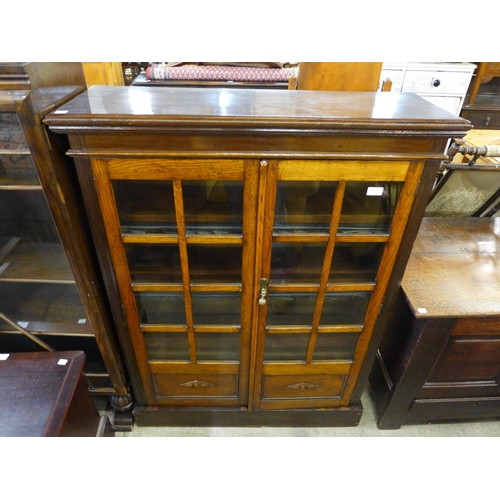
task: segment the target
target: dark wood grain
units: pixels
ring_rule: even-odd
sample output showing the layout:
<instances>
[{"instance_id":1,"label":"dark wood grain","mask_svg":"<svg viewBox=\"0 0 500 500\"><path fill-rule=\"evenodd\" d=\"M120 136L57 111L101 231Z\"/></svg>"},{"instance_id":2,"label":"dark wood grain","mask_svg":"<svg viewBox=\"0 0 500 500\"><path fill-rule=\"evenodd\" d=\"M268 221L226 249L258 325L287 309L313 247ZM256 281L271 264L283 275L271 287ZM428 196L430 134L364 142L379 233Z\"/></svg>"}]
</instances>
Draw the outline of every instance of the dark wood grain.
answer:
<instances>
[{"instance_id":1,"label":"dark wood grain","mask_svg":"<svg viewBox=\"0 0 500 500\"><path fill-rule=\"evenodd\" d=\"M81 351L61 351L63 352L17 353L9 354L8 358L0 361L0 402L2 409L0 413L0 435L6 437L96 437L101 419L82 377L85 360L85 354Z\"/></svg>"},{"instance_id":2,"label":"dark wood grain","mask_svg":"<svg viewBox=\"0 0 500 500\"><path fill-rule=\"evenodd\" d=\"M222 410L236 416L235 405L249 413L267 415L272 411L287 412L299 421L295 409L318 414L333 408L356 409L380 340L389 305L400 282L448 138L464 136L471 124L411 95L234 89L123 89L95 88L45 119L51 131L84 139L73 141L67 155L87 159L103 168L93 172L108 242L100 230L96 236L110 257L105 265L108 283L116 279L123 299L124 313L114 314L117 321L128 323L124 328L133 339L124 340L128 357L136 357L140 380L133 381L140 398L157 411L158 418L145 417L143 422L164 422L179 409L194 413ZM140 325L130 290L178 291L180 284L157 280L131 283L123 247L123 243L138 245L175 244L185 249L192 245L239 245L243 246L241 325L236 320L218 321L227 335L241 335L241 365L232 360L216 361L147 359L140 335L150 333L186 334L191 327L194 333L217 334L210 310L197 323ZM121 235L111 185L112 179L173 181L177 191L178 235ZM186 180L244 180L244 237L183 234L182 228L190 216L182 210L180 192ZM332 217L333 194L326 211L317 207L332 189L345 186L348 192L350 182L362 185L389 183L398 194L390 198L391 208L380 217L381 199L378 211L345 212L339 193ZM370 279L351 268L331 278L329 270L336 243L385 247L378 272L372 269ZM316 242L326 248L316 262L300 262L300 273L287 263L282 270L296 277L273 283L271 268L273 247L281 245L300 249ZM184 251L183 295L197 294L234 289L235 282L210 282L210 271L205 282L198 282ZM285 204L286 190L302 185L322 185L324 197L311 199L311 208L303 212ZM261 278L269 280L270 304L279 293L285 302L304 298L287 320L285 303L273 310L267 302L258 305ZM290 359L268 358L267 339L274 337L278 345L304 345L302 354L292 354ZM315 359L315 344L328 338L334 348L348 337L349 349ZM210 211L203 213L203 225L230 222ZM173 224L172 215L152 210L154 223ZM86 185L87 210L96 210L95 197ZM134 222L147 223L147 211L128 214ZM338 224L353 225L352 234L337 230ZM355 305L332 310L334 300ZM222 305L214 297L214 311Z\"/></svg>"},{"instance_id":3,"label":"dark wood grain","mask_svg":"<svg viewBox=\"0 0 500 500\"><path fill-rule=\"evenodd\" d=\"M46 199L69 265L69 270L76 285L96 342L105 361L106 373L112 380L113 389L108 387L108 394L128 394L130 389L125 364L121 355L102 282L87 220L72 160L64 155L68 146L67 139L50 134L42 123L43 117L86 89L81 63L29 63L0 63L0 109L17 113ZM48 270L56 270L55 262L45 268L45 278L50 279ZM40 271L32 274L35 280L41 278ZM25 271L30 269L22 261ZM67 280L67 272L61 275Z\"/></svg>"},{"instance_id":4,"label":"dark wood grain","mask_svg":"<svg viewBox=\"0 0 500 500\"><path fill-rule=\"evenodd\" d=\"M370 378L378 415L379 428L398 428L404 424L446 419L471 418L491 418L500 416L500 386L498 382L500 374L500 303L497 291L498 279L496 271L498 256L496 225L494 220L475 218L464 219L424 218L402 282L398 300L394 305Z\"/></svg>"}]
</instances>

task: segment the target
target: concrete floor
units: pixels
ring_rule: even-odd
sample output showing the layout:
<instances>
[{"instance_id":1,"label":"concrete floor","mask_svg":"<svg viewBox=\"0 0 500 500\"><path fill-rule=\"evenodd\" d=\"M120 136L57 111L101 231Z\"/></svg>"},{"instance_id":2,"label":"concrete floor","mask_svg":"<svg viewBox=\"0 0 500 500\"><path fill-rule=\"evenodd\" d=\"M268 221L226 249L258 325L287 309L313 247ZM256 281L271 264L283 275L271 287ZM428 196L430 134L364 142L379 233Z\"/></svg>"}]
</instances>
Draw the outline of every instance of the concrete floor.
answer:
<instances>
[{"instance_id":1,"label":"concrete floor","mask_svg":"<svg viewBox=\"0 0 500 500\"><path fill-rule=\"evenodd\" d=\"M117 432L116 437L132 438L137 437L500 437L500 419L481 421L459 421L451 423L435 423L423 425L409 425L397 430L379 430L376 425L376 416L374 406L368 388L363 395L362 400L364 411L360 424L356 427L308 428L278 428L274 427L264 428L205 427L141 427L135 426L131 432Z\"/></svg>"}]
</instances>

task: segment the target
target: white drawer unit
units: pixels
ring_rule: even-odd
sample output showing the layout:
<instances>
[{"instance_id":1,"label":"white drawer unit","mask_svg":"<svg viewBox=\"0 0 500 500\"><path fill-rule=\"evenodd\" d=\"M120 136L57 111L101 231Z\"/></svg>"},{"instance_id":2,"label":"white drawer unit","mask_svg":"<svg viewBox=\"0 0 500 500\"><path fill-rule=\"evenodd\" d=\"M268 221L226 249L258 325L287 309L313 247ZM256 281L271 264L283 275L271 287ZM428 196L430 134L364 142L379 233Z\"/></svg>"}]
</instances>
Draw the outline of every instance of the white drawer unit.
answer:
<instances>
[{"instance_id":1,"label":"white drawer unit","mask_svg":"<svg viewBox=\"0 0 500 500\"><path fill-rule=\"evenodd\" d=\"M388 79L392 82L391 92L412 92L456 115L460 113L466 93L470 84L476 65L471 63L383 63L381 74L379 89L380 90L384 81Z\"/></svg>"}]
</instances>

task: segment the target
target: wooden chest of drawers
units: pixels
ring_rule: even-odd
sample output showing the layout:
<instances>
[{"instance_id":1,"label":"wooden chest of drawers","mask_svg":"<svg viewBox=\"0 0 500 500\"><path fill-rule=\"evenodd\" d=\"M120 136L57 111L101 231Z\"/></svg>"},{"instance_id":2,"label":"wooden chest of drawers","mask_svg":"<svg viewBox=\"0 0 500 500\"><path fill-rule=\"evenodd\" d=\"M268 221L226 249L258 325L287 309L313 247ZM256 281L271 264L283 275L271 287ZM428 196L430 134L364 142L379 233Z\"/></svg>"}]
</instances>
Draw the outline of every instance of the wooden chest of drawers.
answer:
<instances>
[{"instance_id":1,"label":"wooden chest of drawers","mask_svg":"<svg viewBox=\"0 0 500 500\"><path fill-rule=\"evenodd\" d=\"M370 381L377 408L379 429L393 429L405 424L454 419L500 417L500 277L499 268L500 218L424 218L423 222L405 273L397 303L394 307L370 377Z\"/></svg>"},{"instance_id":2,"label":"wooden chest of drawers","mask_svg":"<svg viewBox=\"0 0 500 500\"><path fill-rule=\"evenodd\" d=\"M384 63L382 67L380 82L390 78L392 85L391 92L412 92L452 113L459 115L463 105L466 93L471 81L476 65L469 63Z\"/></svg>"}]
</instances>

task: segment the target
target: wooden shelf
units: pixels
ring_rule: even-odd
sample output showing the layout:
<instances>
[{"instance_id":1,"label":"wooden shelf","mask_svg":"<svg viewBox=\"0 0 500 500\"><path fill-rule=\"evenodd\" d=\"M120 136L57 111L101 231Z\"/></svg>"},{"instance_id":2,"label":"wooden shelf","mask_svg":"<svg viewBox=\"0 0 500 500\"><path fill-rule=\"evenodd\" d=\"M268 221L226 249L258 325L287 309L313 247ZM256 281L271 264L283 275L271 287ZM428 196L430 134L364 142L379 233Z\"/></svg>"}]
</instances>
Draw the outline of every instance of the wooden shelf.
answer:
<instances>
[{"instance_id":1,"label":"wooden shelf","mask_svg":"<svg viewBox=\"0 0 500 500\"><path fill-rule=\"evenodd\" d=\"M53 284L26 282L17 283L4 282L0 288L0 312L30 332L35 332L55 334L76 335L93 334L87 318L80 297L76 288L58 284ZM0 321L0 331L13 331L13 328Z\"/></svg>"},{"instance_id":2,"label":"wooden shelf","mask_svg":"<svg viewBox=\"0 0 500 500\"><path fill-rule=\"evenodd\" d=\"M13 244L6 256L2 256L2 249L0 246L0 281L35 283L75 284L74 278L65 254L60 244L23 242L19 241L16 243L17 238L11 238Z\"/></svg>"}]
</instances>

